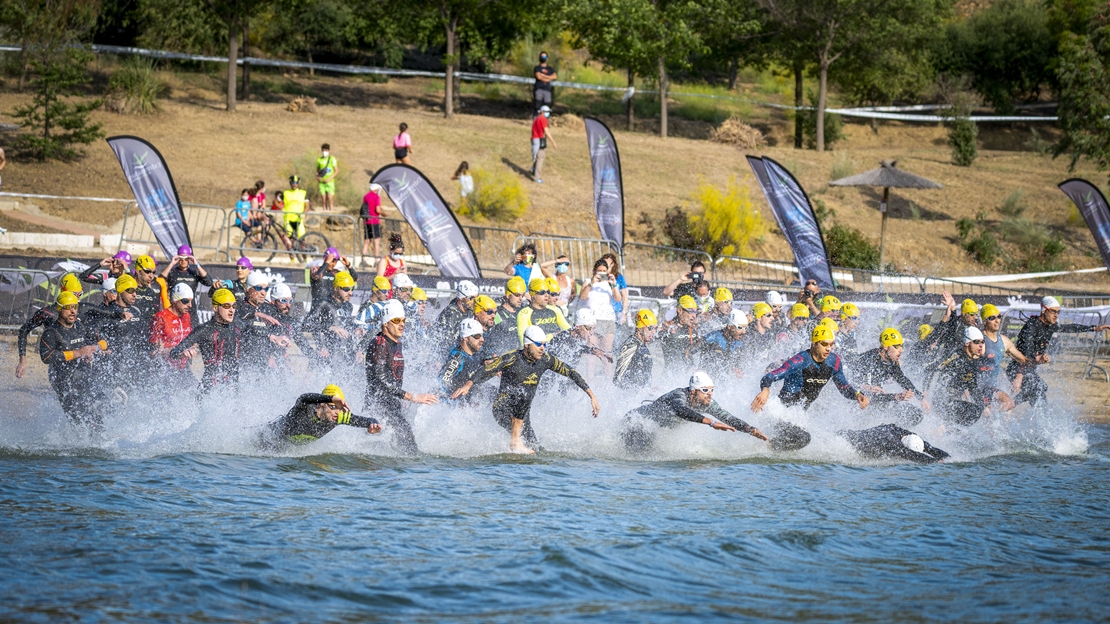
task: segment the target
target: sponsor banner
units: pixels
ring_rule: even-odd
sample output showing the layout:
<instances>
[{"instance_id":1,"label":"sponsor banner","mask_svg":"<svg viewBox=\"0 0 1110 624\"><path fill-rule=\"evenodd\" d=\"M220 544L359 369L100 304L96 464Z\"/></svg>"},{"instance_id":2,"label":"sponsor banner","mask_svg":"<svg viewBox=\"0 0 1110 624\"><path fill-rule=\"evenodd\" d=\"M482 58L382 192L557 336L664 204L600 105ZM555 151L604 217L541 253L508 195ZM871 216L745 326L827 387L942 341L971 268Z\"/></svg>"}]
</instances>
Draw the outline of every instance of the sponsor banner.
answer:
<instances>
[{"instance_id":1,"label":"sponsor banner","mask_svg":"<svg viewBox=\"0 0 1110 624\"><path fill-rule=\"evenodd\" d=\"M174 257L179 246L191 243L181 204L172 177L160 152L152 145L143 139L132 136L116 136L106 139L119 160L126 179L141 211L162 249L167 261Z\"/></svg>"},{"instance_id":2,"label":"sponsor banner","mask_svg":"<svg viewBox=\"0 0 1110 624\"><path fill-rule=\"evenodd\" d=\"M795 262L803 282L813 278L824 291L835 291L835 286L821 232L808 198L795 178L782 166L770 158L746 157L767 199L781 231L786 237L795 256Z\"/></svg>"},{"instance_id":3,"label":"sponsor banner","mask_svg":"<svg viewBox=\"0 0 1110 624\"><path fill-rule=\"evenodd\" d=\"M404 164L389 164L376 171L371 181L381 185L393 203L416 232L428 250L443 276L468 279L480 278L480 269L473 250L459 223L438 191L426 177L415 168Z\"/></svg>"},{"instance_id":4,"label":"sponsor banner","mask_svg":"<svg viewBox=\"0 0 1110 624\"><path fill-rule=\"evenodd\" d=\"M586 117L585 124L593 176L594 207L600 233L602 239L614 241L619 247L623 247L624 223L624 211L623 188L619 155L616 143L611 131L604 123L594 118Z\"/></svg>"},{"instance_id":5,"label":"sponsor banner","mask_svg":"<svg viewBox=\"0 0 1110 624\"><path fill-rule=\"evenodd\" d=\"M1106 265L1110 270L1110 208L1106 199L1096 186L1083 179L1074 178L1057 185L1074 202L1083 216L1092 233Z\"/></svg>"}]
</instances>

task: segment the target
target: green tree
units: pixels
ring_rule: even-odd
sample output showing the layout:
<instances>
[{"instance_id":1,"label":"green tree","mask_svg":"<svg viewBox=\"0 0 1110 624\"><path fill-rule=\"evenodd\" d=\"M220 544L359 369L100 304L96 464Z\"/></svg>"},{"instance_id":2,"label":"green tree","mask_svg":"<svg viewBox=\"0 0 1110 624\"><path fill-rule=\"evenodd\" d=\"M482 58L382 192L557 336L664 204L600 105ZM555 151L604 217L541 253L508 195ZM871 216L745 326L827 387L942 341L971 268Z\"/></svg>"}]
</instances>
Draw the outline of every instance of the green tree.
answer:
<instances>
[{"instance_id":1,"label":"green tree","mask_svg":"<svg viewBox=\"0 0 1110 624\"><path fill-rule=\"evenodd\" d=\"M1081 158L1091 160L1101 172L1110 168L1110 7L1105 7L1091 20L1088 33L1084 34L1065 33L1060 49L1060 60L1057 78L1060 86L1058 114L1063 135L1053 150L1055 156L1066 155L1070 158L1069 168L1073 169Z\"/></svg>"},{"instance_id":2,"label":"green tree","mask_svg":"<svg viewBox=\"0 0 1110 624\"><path fill-rule=\"evenodd\" d=\"M98 0L6 0L0 4L0 31L10 40L15 40L20 46L20 73L19 90L24 88L36 61L40 67L48 66L50 59L56 55L63 46L82 41L94 25L99 6Z\"/></svg>"},{"instance_id":3,"label":"green tree","mask_svg":"<svg viewBox=\"0 0 1110 624\"><path fill-rule=\"evenodd\" d=\"M104 136L99 123L89 123L89 114L103 103L100 99L82 102L69 102L64 96L72 94L90 81L86 67L93 55L79 47L64 47L48 53L37 49L31 64L35 76L32 81L35 91L31 104L17 107L10 115L18 119L21 126L31 131L19 137L17 145L41 161L56 159L69 160L84 155L83 151L72 146L89 144Z\"/></svg>"},{"instance_id":4,"label":"green tree","mask_svg":"<svg viewBox=\"0 0 1110 624\"><path fill-rule=\"evenodd\" d=\"M290 53L303 57L309 63L314 62L313 51L340 49L346 41L346 31L340 27L351 19L353 12L351 6L340 0L279 0L273 4L273 15L265 34L268 51ZM310 68L309 74L313 75L314 71Z\"/></svg>"}]
</instances>

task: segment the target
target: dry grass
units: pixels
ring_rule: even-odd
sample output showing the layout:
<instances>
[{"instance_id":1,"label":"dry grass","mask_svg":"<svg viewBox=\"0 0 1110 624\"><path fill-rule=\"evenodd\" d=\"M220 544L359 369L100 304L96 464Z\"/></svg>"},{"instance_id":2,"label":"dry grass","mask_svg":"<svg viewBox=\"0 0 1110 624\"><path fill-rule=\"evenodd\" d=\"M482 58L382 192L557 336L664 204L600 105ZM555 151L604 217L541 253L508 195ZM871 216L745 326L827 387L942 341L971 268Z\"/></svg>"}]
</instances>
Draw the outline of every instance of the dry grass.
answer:
<instances>
[{"instance_id":1,"label":"dry grass","mask_svg":"<svg viewBox=\"0 0 1110 624\"><path fill-rule=\"evenodd\" d=\"M299 97L292 98L286 107L286 110L292 112L315 113L317 112L316 98L305 96L297 96Z\"/></svg>"},{"instance_id":2,"label":"dry grass","mask_svg":"<svg viewBox=\"0 0 1110 624\"><path fill-rule=\"evenodd\" d=\"M735 117L730 117L711 133L710 141L731 145L747 150L758 148L766 144L763 134L757 129L747 124Z\"/></svg>"}]
</instances>

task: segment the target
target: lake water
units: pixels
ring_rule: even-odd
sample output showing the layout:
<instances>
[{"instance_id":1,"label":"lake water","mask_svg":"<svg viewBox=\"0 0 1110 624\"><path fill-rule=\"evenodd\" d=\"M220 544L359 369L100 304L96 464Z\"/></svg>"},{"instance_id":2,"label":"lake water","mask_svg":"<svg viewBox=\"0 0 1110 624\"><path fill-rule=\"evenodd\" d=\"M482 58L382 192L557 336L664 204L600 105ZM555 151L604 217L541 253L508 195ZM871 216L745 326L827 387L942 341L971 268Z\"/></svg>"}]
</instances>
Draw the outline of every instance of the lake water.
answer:
<instances>
[{"instance_id":1,"label":"lake water","mask_svg":"<svg viewBox=\"0 0 1110 624\"><path fill-rule=\"evenodd\" d=\"M761 451L756 440L697 428L649 460L623 457L611 447L605 419L566 422L578 438L545 431L554 448L534 458L497 454L506 440L483 427L488 414L461 415L462 424L430 423L451 434L436 447L425 415L417 419L417 433L437 454L418 458L391 457L386 437L339 429L300 456L260 456L240 447L250 428L198 421L183 424L122 418L98 442L77 438L43 398L43 417L0 430L1 619L50 622L69 620L251 622L456 621L666 621L681 620L1021 621L1106 620L1110 571L1110 427L1078 425L1066 418L1052 426L991 424L975 445L951 447L955 462L928 466L862 461L836 443L778 456ZM1035 441L1014 433L1036 429ZM567 452L574 439L586 453Z\"/></svg>"}]
</instances>

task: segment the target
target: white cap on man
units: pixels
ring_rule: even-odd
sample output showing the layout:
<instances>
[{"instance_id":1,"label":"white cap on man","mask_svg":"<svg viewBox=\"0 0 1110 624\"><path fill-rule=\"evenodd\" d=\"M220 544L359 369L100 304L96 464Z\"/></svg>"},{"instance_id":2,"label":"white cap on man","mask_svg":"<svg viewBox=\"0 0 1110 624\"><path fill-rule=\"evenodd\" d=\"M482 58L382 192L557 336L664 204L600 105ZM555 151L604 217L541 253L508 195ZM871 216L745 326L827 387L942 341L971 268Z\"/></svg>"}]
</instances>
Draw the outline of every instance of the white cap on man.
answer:
<instances>
[{"instance_id":1,"label":"white cap on man","mask_svg":"<svg viewBox=\"0 0 1110 624\"><path fill-rule=\"evenodd\" d=\"M460 322L460 338L465 338L477 335L482 335L484 332L482 325L476 320L472 318L464 319Z\"/></svg>"},{"instance_id":2,"label":"white cap on man","mask_svg":"<svg viewBox=\"0 0 1110 624\"><path fill-rule=\"evenodd\" d=\"M405 319L404 305L398 299L391 299L387 301L383 310L383 322L389 322L396 319Z\"/></svg>"},{"instance_id":3,"label":"white cap on man","mask_svg":"<svg viewBox=\"0 0 1110 624\"><path fill-rule=\"evenodd\" d=\"M103 280L102 286L102 290L105 292L115 292L116 278L108 277Z\"/></svg>"},{"instance_id":4,"label":"white cap on man","mask_svg":"<svg viewBox=\"0 0 1110 624\"><path fill-rule=\"evenodd\" d=\"M414 285L410 277L404 273L398 273L393 276L392 283L392 288L410 288Z\"/></svg>"},{"instance_id":5,"label":"white cap on man","mask_svg":"<svg viewBox=\"0 0 1110 624\"><path fill-rule=\"evenodd\" d=\"M544 112L551 112L551 108L547 105L543 105L539 109L541 113Z\"/></svg>"},{"instance_id":6,"label":"white cap on man","mask_svg":"<svg viewBox=\"0 0 1110 624\"><path fill-rule=\"evenodd\" d=\"M276 300L288 299L292 299L293 295L289 286L283 282L279 282L274 287L272 291L272 298Z\"/></svg>"},{"instance_id":7,"label":"white cap on man","mask_svg":"<svg viewBox=\"0 0 1110 624\"><path fill-rule=\"evenodd\" d=\"M1046 296L1042 299L1041 304L1042 308L1055 310L1059 310L1061 307L1060 301L1056 297L1050 296Z\"/></svg>"},{"instance_id":8,"label":"white cap on man","mask_svg":"<svg viewBox=\"0 0 1110 624\"><path fill-rule=\"evenodd\" d=\"M580 308L575 315L575 327L585 326L592 327L596 327L596 318L592 310L585 308Z\"/></svg>"},{"instance_id":9,"label":"white cap on man","mask_svg":"<svg viewBox=\"0 0 1110 624\"><path fill-rule=\"evenodd\" d=\"M382 191L383 187L379 184L371 182L369 185L369 190L376 193Z\"/></svg>"},{"instance_id":10,"label":"white cap on man","mask_svg":"<svg viewBox=\"0 0 1110 624\"><path fill-rule=\"evenodd\" d=\"M192 288L186 283L178 283L173 288L171 292L171 301L180 301L186 299L190 300L194 298L194 294Z\"/></svg>"},{"instance_id":11,"label":"white cap on man","mask_svg":"<svg viewBox=\"0 0 1110 624\"><path fill-rule=\"evenodd\" d=\"M712 388L714 385L713 381L707 373L703 371L697 371L690 377L689 384L689 388L691 389Z\"/></svg>"},{"instance_id":12,"label":"white cap on man","mask_svg":"<svg viewBox=\"0 0 1110 624\"><path fill-rule=\"evenodd\" d=\"M743 311L738 309L734 309L730 311L728 318L728 324L735 327L744 328L749 325L748 315Z\"/></svg>"},{"instance_id":13,"label":"white cap on man","mask_svg":"<svg viewBox=\"0 0 1110 624\"><path fill-rule=\"evenodd\" d=\"M254 270L247 276L246 285L249 287L264 286L268 286L270 282L270 277L265 272L258 270Z\"/></svg>"},{"instance_id":14,"label":"white cap on man","mask_svg":"<svg viewBox=\"0 0 1110 624\"><path fill-rule=\"evenodd\" d=\"M461 280L457 286L457 292L459 296L467 298L476 297L479 293L478 287L472 282L468 280Z\"/></svg>"},{"instance_id":15,"label":"white cap on man","mask_svg":"<svg viewBox=\"0 0 1110 624\"><path fill-rule=\"evenodd\" d=\"M968 326L964 332L964 345L968 344L975 340L984 341L984 336L980 329L974 326Z\"/></svg>"},{"instance_id":16,"label":"white cap on man","mask_svg":"<svg viewBox=\"0 0 1110 624\"><path fill-rule=\"evenodd\" d=\"M547 335L542 329L535 325L532 325L527 327L524 333L524 338L528 341L540 344L547 344Z\"/></svg>"},{"instance_id":17,"label":"white cap on man","mask_svg":"<svg viewBox=\"0 0 1110 624\"><path fill-rule=\"evenodd\" d=\"M766 298L766 303L773 307L779 307L785 305L785 300L782 294L777 291L767 291Z\"/></svg>"}]
</instances>

